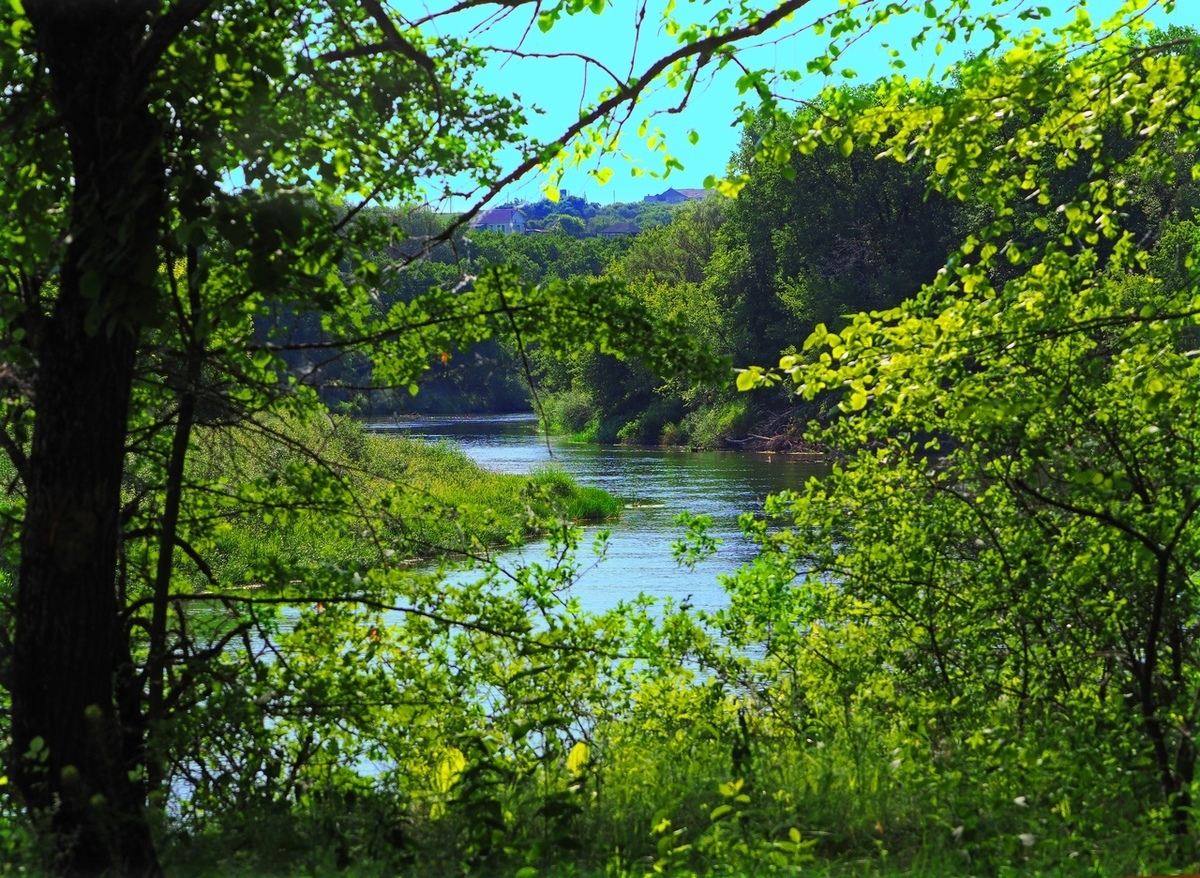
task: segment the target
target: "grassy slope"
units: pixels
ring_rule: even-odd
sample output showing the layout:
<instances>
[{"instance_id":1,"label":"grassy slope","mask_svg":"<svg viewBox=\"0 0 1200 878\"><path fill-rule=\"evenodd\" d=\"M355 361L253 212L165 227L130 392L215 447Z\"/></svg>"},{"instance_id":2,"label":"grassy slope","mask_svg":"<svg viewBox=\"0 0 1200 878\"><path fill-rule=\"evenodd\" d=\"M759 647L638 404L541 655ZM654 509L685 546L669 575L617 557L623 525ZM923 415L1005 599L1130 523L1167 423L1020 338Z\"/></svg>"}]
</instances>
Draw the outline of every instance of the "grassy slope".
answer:
<instances>
[{"instance_id":1,"label":"grassy slope","mask_svg":"<svg viewBox=\"0 0 1200 878\"><path fill-rule=\"evenodd\" d=\"M378 560L381 551L415 560L503 545L536 536L538 519L551 514L574 521L599 521L617 516L620 504L603 490L578 486L564 473L550 469L528 476L498 474L482 469L455 447L369 433L350 420L338 420L285 426L294 446L288 449L251 434L217 441L201 438L193 454L193 473L205 479L219 478L228 490L258 492L257 497L293 497L299 513L279 509L268 499L255 511L232 516L218 528L208 553L217 579L230 584L249 583L266 577L270 569L328 565L354 570ZM361 519L348 518L338 511L348 506L366 510ZM305 497L306 488L328 479L325 493ZM341 493L331 502L329 492Z\"/></svg>"}]
</instances>

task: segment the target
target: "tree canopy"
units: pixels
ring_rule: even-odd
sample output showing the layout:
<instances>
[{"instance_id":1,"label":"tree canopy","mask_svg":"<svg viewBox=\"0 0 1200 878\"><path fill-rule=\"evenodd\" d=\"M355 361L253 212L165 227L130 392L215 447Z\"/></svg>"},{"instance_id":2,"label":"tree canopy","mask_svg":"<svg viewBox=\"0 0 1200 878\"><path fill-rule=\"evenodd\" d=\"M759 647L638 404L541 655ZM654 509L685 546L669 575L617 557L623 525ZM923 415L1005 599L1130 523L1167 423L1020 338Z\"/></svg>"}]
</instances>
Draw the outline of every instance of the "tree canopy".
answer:
<instances>
[{"instance_id":1,"label":"tree canopy","mask_svg":"<svg viewBox=\"0 0 1200 878\"><path fill-rule=\"evenodd\" d=\"M861 313L834 332L822 324L779 368L804 396L835 392L843 415L830 435L846 458L829 479L770 507L785 529L755 525L764 553L733 585L734 607L722 624L741 643L761 641L796 687L812 686L890 721L898 754L950 820L973 822L954 805L960 785L983 785L992 801L1043 801L1071 828L1093 821L1113 795L1128 794L1149 833L1174 832L1182 859L1193 855L1192 787L1195 773L1196 510L1194 369L1198 286L1193 182L1197 175L1196 34L1128 32L1108 37L1080 22L1055 39L1030 35L1001 55L963 63L954 101L926 105L898 83L882 85L866 105L853 93L805 132L806 144L845 138L846 148L923 166L934 192L986 206L985 223L968 235L920 294L894 308ZM738 384L772 383L781 373L750 369Z\"/></svg>"}]
</instances>

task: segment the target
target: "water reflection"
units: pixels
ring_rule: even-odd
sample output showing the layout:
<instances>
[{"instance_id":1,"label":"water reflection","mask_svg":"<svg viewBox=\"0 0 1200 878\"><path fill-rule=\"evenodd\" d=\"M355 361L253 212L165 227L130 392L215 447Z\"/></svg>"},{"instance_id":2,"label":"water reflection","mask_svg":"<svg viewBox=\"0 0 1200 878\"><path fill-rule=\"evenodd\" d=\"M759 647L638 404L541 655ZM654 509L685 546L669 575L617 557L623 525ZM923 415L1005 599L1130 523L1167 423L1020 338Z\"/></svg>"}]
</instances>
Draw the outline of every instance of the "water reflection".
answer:
<instances>
[{"instance_id":1,"label":"water reflection","mask_svg":"<svg viewBox=\"0 0 1200 878\"><path fill-rule=\"evenodd\" d=\"M801 487L809 478L825 474L827 465L778 455L725 452L695 452L639 447L601 447L557 441L538 436L534 415L406 419L370 425L374 429L427 440L453 442L483 467L498 472L526 474L546 465L560 466L582 484L603 487L626 505L620 520L608 525L611 537L606 560L585 570L575 592L586 610L603 611L642 592L657 597L690 598L696 608L713 609L726 603L716 576L732 571L753 557L755 547L741 535L736 523L739 515L760 510L767 494ZM683 511L712 517L711 535L724 541L716 556L689 570L678 567L672 557L671 544L683 535L675 517ZM507 561L544 559L545 545L537 542L511 554Z\"/></svg>"}]
</instances>

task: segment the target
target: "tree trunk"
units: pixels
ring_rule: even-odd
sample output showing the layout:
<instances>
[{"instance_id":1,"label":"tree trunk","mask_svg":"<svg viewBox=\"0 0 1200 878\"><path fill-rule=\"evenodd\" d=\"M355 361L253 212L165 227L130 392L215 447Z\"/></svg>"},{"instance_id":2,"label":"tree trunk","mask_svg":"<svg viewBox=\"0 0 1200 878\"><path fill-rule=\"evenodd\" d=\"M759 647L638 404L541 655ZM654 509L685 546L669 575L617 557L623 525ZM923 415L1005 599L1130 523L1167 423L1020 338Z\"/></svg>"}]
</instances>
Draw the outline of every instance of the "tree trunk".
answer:
<instances>
[{"instance_id":1,"label":"tree trunk","mask_svg":"<svg viewBox=\"0 0 1200 878\"><path fill-rule=\"evenodd\" d=\"M26 9L35 27L41 63L50 75L53 104L69 141L74 179L70 238L59 269L59 290L41 336L34 341L37 363L34 391L35 420L27 477L27 503L21 539L13 661L14 779L24 799L51 838L55 871L69 875L154 875L160 872L144 811L145 791L139 773L144 735L127 733L141 725L141 717L124 715L117 707L115 684L130 656L116 580L121 527L121 489L131 388L142 322L155 308L158 239L164 193L160 136L147 107L145 76L135 72L134 59L148 22L145 5L26 0Z\"/></svg>"}]
</instances>

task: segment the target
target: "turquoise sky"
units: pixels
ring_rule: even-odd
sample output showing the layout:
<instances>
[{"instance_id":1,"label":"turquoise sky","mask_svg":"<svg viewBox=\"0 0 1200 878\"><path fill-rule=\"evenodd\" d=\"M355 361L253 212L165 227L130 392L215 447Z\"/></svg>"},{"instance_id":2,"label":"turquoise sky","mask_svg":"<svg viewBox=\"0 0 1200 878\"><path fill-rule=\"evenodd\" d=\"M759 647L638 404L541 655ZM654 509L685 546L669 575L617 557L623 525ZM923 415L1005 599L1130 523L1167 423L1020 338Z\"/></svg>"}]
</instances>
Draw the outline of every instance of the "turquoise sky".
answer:
<instances>
[{"instance_id":1,"label":"turquoise sky","mask_svg":"<svg viewBox=\"0 0 1200 878\"><path fill-rule=\"evenodd\" d=\"M599 203L636 200L669 187L700 187L708 174L720 174L738 143L740 129L732 124L737 103L736 73L729 70L698 87L684 112L674 116L660 112L679 101L680 92L664 89L634 110L621 144L624 155L603 160L615 173L604 187L582 171L571 173L561 185L569 192ZM522 48L528 52L585 54L597 58L623 76L628 73L632 59L636 71L676 47L674 39L661 32L653 7L648 13L635 51L635 19L641 0L611 0L601 16L586 12L558 22L548 34L530 27ZM547 140L561 132L605 84L605 75L595 66L586 68L578 58L541 58L493 62L484 73L486 86L498 92L519 94L525 107L537 107L543 112L532 117L530 133ZM885 45L901 50L907 76L938 74L965 51L983 45L981 34L973 44L957 44L936 57L931 45L914 52L909 43L924 20L919 13L911 13L862 37L840 57L841 65L858 73L853 82L867 82L891 73ZM798 69L823 49L826 39L808 32L762 40L740 52L739 57L749 68ZM685 171L674 171L665 179L655 179L650 172L662 172L662 158L635 137L639 123L646 118L666 133L669 152L685 164ZM516 12L503 22L491 22L472 35L475 41L514 46L530 23L527 13ZM1170 23L1200 25L1200 5L1185 0L1168 19L1159 6L1148 15L1160 27ZM1005 8L1050 7L1054 17L1042 29L1073 16L1079 3L1056 0L1030 0L1024 3L1004 3ZM545 178L534 173L492 202L539 199ZM792 98L813 97L831 80L814 73L795 85ZM815 0L792 25L797 28L836 8L837 0ZM1102 19L1118 6L1117 0L1095 0L1086 6L1094 21ZM692 17L710 15L713 6L693 4ZM694 130L700 136L695 146L689 143L688 132ZM689 4L679 1L680 15L688 14ZM644 170L645 176L634 176L633 168Z\"/></svg>"}]
</instances>

